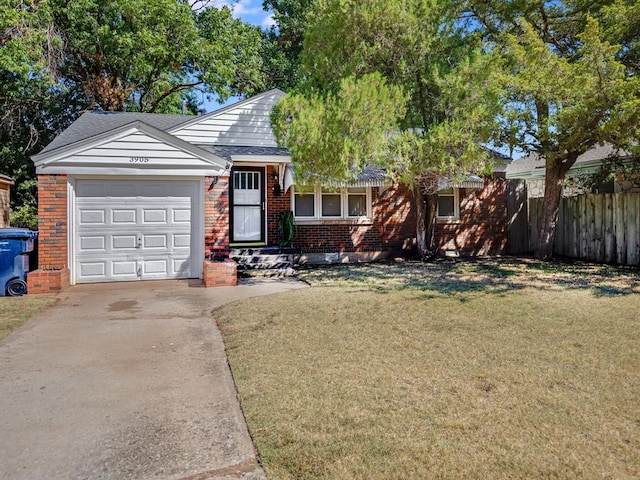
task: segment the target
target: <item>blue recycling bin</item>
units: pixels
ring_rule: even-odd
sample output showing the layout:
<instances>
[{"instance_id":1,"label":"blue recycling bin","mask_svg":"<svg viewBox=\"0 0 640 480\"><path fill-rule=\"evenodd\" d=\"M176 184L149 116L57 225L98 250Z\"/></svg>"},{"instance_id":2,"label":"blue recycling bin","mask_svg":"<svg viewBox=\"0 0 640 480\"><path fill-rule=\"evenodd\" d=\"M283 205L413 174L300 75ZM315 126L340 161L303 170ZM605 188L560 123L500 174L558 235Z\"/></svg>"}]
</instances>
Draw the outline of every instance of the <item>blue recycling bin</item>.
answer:
<instances>
[{"instance_id":1,"label":"blue recycling bin","mask_svg":"<svg viewBox=\"0 0 640 480\"><path fill-rule=\"evenodd\" d=\"M27 285L26 281L29 268L29 253L33 251L35 238L38 236L38 232L34 232L30 230L22 228L2 228L0 231L0 296L4 296L7 294L13 296L19 296L27 293Z\"/></svg>"}]
</instances>

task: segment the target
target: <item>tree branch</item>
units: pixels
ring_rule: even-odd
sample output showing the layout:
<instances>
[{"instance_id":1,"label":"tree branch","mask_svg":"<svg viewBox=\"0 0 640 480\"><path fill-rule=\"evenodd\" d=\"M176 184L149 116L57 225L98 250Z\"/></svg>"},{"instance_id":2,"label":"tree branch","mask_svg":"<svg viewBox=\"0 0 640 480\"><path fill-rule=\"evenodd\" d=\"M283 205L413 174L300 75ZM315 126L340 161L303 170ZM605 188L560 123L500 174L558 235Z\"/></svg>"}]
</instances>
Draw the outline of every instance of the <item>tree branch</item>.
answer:
<instances>
[{"instance_id":1,"label":"tree branch","mask_svg":"<svg viewBox=\"0 0 640 480\"><path fill-rule=\"evenodd\" d=\"M168 97L174 93L185 90L195 87L204 83L204 82L200 81L195 83L187 84L183 84L175 85L171 88L167 90L161 95L152 102L150 103L151 109L147 111L152 114L164 99Z\"/></svg>"}]
</instances>

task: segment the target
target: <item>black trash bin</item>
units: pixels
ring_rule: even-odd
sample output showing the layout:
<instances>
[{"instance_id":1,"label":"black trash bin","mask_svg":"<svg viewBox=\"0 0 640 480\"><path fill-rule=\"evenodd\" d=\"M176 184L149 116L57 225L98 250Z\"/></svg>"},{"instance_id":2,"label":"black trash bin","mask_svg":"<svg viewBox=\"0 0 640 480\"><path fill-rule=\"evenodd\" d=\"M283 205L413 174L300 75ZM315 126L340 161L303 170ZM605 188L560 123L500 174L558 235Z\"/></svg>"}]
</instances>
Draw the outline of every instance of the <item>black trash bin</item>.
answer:
<instances>
[{"instance_id":1,"label":"black trash bin","mask_svg":"<svg viewBox=\"0 0 640 480\"><path fill-rule=\"evenodd\" d=\"M29 253L33 250L34 240L39 233L26 229L20 228L2 228L0 231L0 296L4 296L7 294L13 296L19 296L27 293L27 276L29 269Z\"/></svg>"}]
</instances>

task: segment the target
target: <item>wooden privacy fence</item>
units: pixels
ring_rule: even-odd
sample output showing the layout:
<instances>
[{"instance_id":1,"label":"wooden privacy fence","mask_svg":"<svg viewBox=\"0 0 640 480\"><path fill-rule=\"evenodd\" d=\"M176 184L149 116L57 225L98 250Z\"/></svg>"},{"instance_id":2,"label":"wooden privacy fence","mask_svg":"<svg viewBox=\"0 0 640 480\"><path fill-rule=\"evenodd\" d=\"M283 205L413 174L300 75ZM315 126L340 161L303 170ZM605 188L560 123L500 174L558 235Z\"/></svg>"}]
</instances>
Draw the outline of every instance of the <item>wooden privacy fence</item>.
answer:
<instances>
[{"instance_id":1,"label":"wooden privacy fence","mask_svg":"<svg viewBox=\"0 0 640 480\"><path fill-rule=\"evenodd\" d=\"M632 265L640 265L640 193L618 193L614 194L589 194L563 198L560 205L558 224L554 246L554 253L559 255L598 262ZM532 251L538 240L538 227L542 209L542 198L529 199L528 211L529 219L529 247Z\"/></svg>"}]
</instances>

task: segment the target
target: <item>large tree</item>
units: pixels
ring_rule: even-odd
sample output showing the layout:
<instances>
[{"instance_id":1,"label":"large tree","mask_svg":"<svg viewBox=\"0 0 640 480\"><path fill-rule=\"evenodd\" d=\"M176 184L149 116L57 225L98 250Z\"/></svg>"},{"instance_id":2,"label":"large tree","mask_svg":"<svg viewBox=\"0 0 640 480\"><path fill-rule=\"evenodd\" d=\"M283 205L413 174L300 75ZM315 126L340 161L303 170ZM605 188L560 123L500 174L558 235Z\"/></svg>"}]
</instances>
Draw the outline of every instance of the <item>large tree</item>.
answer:
<instances>
[{"instance_id":1,"label":"large tree","mask_svg":"<svg viewBox=\"0 0 640 480\"><path fill-rule=\"evenodd\" d=\"M536 256L541 259L552 258L563 182L567 173L580 155L599 144L609 142L621 147L633 148L637 144L640 115L640 78L637 74L638 46L638 20L630 20L618 26L613 19L620 19L623 11L629 14L638 6L625 1L603 2L566 1L562 2L503 2L483 1L470 3L470 10L482 26L494 54L502 59L501 68L496 71L495 79L504 88L501 103L504 107L501 118L503 128L498 136L505 142L527 153L535 153L545 160L545 190ZM626 43L612 45L607 39Z\"/></svg>"},{"instance_id":2,"label":"large tree","mask_svg":"<svg viewBox=\"0 0 640 480\"><path fill-rule=\"evenodd\" d=\"M301 79L301 56L303 48L303 41L310 17L314 12L314 0L263 0L263 8L272 13L275 24L265 32L265 46L264 61L269 85L275 87L288 90L294 87Z\"/></svg>"},{"instance_id":3,"label":"large tree","mask_svg":"<svg viewBox=\"0 0 640 480\"><path fill-rule=\"evenodd\" d=\"M206 2L202 8L194 9L185 0L157 0L150 2L138 0L44 0L33 2L22 0L5 0L0 7L0 172L16 178L16 189L12 198L13 208L35 204L36 190L35 172L29 157L37 152L86 109L119 110L178 113L185 100L191 113L196 113L202 94L224 101L231 95L251 95L264 89L266 75L262 56L265 40L260 28L235 19L228 8L213 8Z\"/></svg>"},{"instance_id":4,"label":"large tree","mask_svg":"<svg viewBox=\"0 0 640 480\"><path fill-rule=\"evenodd\" d=\"M495 97L485 76L488 60L478 53L477 37L461 29L455 1L450 0L324 0L317 3L313 21L306 33L302 55L302 81L294 92L283 99L273 118L278 137L291 151L297 182L353 179L366 165L377 165L386 170L392 178L407 185L413 193L417 216L416 234L418 250L422 256L432 253L436 195L439 177L460 175L485 170L490 159L482 145L491 129Z\"/></svg>"},{"instance_id":5,"label":"large tree","mask_svg":"<svg viewBox=\"0 0 640 480\"><path fill-rule=\"evenodd\" d=\"M222 100L233 94L253 94L262 88L263 81L259 54L262 44L261 30L233 18L229 8L206 8L194 11L187 2L176 0L156 0L152 2L141 0L49 0L52 4L54 26L64 43L64 57L60 70L65 86L73 97L80 98L89 106L106 110L133 110L150 112L165 111L176 105L180 94L198 89L215 95Z\"/></svg>"}]
</instances>

